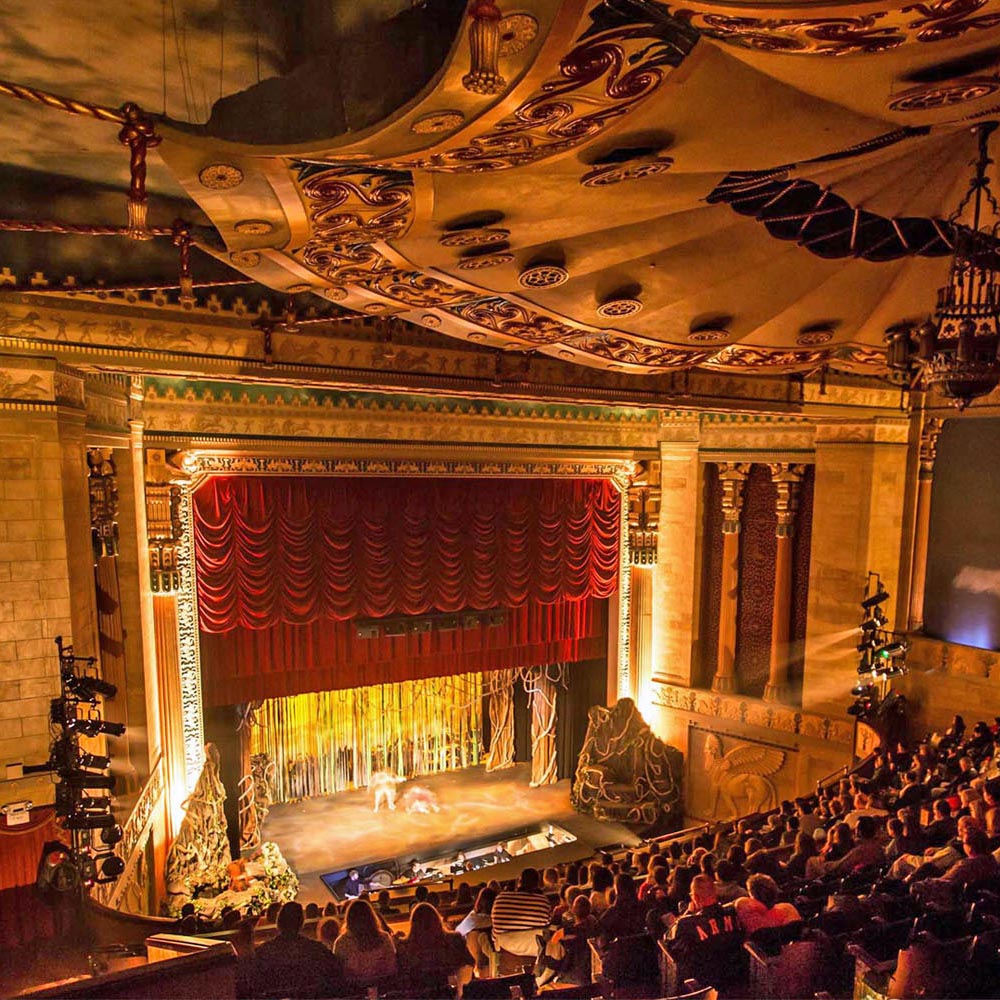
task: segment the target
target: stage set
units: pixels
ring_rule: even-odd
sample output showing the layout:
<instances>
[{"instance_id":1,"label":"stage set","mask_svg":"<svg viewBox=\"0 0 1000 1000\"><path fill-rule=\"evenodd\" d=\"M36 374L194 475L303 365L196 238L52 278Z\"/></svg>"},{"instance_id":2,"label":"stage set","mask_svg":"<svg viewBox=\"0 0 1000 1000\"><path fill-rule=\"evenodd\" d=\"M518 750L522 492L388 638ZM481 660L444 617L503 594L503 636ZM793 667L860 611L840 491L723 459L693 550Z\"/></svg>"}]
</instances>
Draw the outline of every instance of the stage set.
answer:
<instances>
[{"instance_id":1,"label":"stage set","mask_svg":"<svg viewBox=\"0 0 1000 1000\"><path fill-rule=\"evenodd\" d=\"M609 689L609 599L618 600L622 534L619 491L609 480L215 477L192 495L205 736L213 749L188 809L193 819L175 841L167 872L176 903L198 891L191 872L228 863L223 843L208 828L226 829L232 858L261 859L262 845L277 844L251 872L282 856L297 877L299 899L320 902L399 882L466 877L473 882L587 856L603 845L636 842L637 832L669 829L681 821L680 754L654 737L628 698L605 710ZM248 892L242 868L232 876L231 892ZM219 843L220 857L206 857L206 842Z\"/></svg>"}]
</instances>

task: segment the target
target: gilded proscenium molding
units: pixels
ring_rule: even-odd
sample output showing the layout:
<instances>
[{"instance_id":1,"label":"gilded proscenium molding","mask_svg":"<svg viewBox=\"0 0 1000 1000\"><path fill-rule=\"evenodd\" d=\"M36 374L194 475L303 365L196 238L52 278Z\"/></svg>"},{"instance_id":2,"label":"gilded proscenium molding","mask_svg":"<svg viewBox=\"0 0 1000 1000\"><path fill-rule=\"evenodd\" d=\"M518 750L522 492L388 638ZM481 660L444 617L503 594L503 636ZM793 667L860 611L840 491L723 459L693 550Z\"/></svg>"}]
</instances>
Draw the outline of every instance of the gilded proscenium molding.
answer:
<instances>
[{"instance_id":1,"label":"gilded proscenium molding","mask_svg":"<svg viewBox=\"0 0 1000 1000\"><path fill-rule=\"evenodd\" d=\"M653 485L644 482L634 483L628 494L629 516L629 545L632 564L640 566L651 566L657 563L657 545L659 521L660 493L659 484Z\"/></svg>"},{"instance_id":2,"label":"gilded proscenium molding","mask_svg":"<svg viewBox=\"0 0 1000 1000\"><path fill-rule=\"evenodd\" d=\"M816 17L814 7L781 7L781 17L755 17L758 8L738 8L731 4L705 3L695 1L673 9L676 17L684 19L703 34L731 45L779 54L823 56L850 56L874 54L912 43L931 43L993 28L1000 24L1000 4L995 0L937 0L931 3L912 3L887 10L883 4L853 5L850 15Z\"/></svg>"},{"instance_id":3,"label":"gilded proscenium molding","mask_svg":"<svg viewBox=\"0 0 1000 1000\"><path fill-rule=\"evenodd\" d=\"M181 576L178 564L177 552L184 529L181 511L181 487L173 482L147 482L145 486L148 543L150 564L150 584L153 595L177 594L181 587ZM152 449L147 453L160 468L164 463L163 450Z\"/></svg>"},{"instance_id":4,"label":"gilded proscenium molding","mask_svg":"<svg viewBox=\"0 0 1000 1000\"><path fill-rule=\"evenodd\" d=\"M919 448L919 479L933 479L933 471L937 453L937 444L945 421L940 418L930 417L925 421L921 433Z\"/></svg>"},{"instance_id":5,"label":"gilded proscenium molding","mask_svg":"<svg viewBox=\"0 0 1000 1000\"><path fill-rule=\"evenodd\" d=\"M682 711L716 720L722 720L743 725L749 725L848 746L853 743L853 723L799 711L792 707L739 696L667 684L655 681L652 702L656 706Z\"/></svg>"},{"instance_id":6,"label":"gilded proscenium molding","mask_svg":"<svg viewBox=\"0 0 1000 1000\"><path fill-rule=\"evenodd\" d=\"M122 826L123 835L115 850L125 863L125 869L115 882L95 885L91 888L91 897L104 905L119 909L119 903L135 877L156 810L160 804L164 793L163 762L161 757L153 768L128 818Z\"/></svg>"},{"instance_id":7,"label":"gilded proscenium molding","mask_svg":"<svg viewBox=\"0 0 1000 1000\"><path fill-rule=\"evenodd\" d=\"M718 463L718 473L722 490L722 533L736 535L740 533L740 521L743 504L743 489L751 467L749 463L725 463Z\"/></svg>"},{"instance_id":8,"label":"gilded proscenium molding","mask_svg":"<svg viewBox=\"0 0 1000 1000\"><path fill-rule=\"evenodd\" d=\"M119 501L116 470L111 448L90 448L87 453L91 524L95 559L99 556L111 557L118 555L118 525Z\"/></svg>"},{"instance_id":9,"label":"gilded proscenium molding","mask_svg":"<svg viewBox=\"0 0 1000 1000\"><path fill-rule=\"evenodd\" d=\"M794 534L795 515L798 509L801 482L807 467L802 464L780 463L771 463L769 467L772 481L776 489L776 533L779 538L790 537Z\"/></svg>"}]
</instances>

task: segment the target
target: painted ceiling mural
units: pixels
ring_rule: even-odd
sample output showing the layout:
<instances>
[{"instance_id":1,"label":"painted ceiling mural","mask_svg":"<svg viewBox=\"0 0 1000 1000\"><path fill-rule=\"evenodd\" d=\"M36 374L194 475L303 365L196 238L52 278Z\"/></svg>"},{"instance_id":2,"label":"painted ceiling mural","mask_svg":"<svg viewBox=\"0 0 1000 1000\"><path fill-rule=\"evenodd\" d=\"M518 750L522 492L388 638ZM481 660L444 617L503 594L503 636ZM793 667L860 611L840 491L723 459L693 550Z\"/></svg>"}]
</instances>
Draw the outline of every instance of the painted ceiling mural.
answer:
<instances>
[{"instance_id":1,"label":"painted ceiling mural","mask_svg":"<svg viewBox=\"0 0 1000 1000\"><path fill-rule=\"evenodd\" d=\"M278 292L314 294L358 314L400 317L438 335L634 375L692 368L734 372L883 371L884 331L902 321L920 322L932 309L962 217L952 218L968 182L976 141L969 127L1000 113L1000 0L736 3L641 0L553 0L391 3L358 6L385 18L384 46L405 29L417 55L398 48L398 80L391 50L353 46L352 76L322 87L323 49L316 40L293 59L271 23L261 72L261 44L248 36L228 74L246 73L197 116L158 116L150 179L197 213L196 243L224 265ZM37 69L31 83L67 90L67 78L40 79ZM347 98L368 93L373 97L354 113Z\"/></svg>"}]
</instances>

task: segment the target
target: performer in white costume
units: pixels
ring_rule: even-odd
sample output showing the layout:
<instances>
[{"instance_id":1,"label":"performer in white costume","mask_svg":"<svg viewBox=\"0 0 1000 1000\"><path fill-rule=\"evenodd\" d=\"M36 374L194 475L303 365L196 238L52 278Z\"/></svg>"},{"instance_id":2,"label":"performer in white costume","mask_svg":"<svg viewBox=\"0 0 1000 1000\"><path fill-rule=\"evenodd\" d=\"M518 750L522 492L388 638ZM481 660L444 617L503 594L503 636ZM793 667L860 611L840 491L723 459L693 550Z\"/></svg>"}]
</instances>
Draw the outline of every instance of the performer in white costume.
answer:
<instances>
[{"instance_id":1,"label":"performer in white costume","mask_svg":"<svg viewBox=\"0 0 1000 1000\"><path fill-rule=\"evenodd\" d=\"M396 785L406 780L390 772L381 771L375 773L371 776L369 788L374 793L374 812L378 812L382 806L386 806L389 810L396 810Z\"/></svg>"}]
</instances>

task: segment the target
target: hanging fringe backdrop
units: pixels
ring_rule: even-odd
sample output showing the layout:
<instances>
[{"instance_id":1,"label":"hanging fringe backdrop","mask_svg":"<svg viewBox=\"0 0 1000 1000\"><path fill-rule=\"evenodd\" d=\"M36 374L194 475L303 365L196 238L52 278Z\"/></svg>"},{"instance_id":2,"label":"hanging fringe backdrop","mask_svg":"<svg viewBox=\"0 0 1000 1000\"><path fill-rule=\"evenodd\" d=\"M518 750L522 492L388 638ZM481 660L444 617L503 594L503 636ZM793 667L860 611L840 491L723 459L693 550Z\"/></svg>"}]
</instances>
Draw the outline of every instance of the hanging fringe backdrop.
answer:
<instances>
[{"instance_id":1,"label":"hanging fringe backdrop","mask_svg":"<svg viewBox=\"0 0 1000 1000\"><path fill-rule=\"evenodd\" d=\"M255 715L251 731L251 746L253 754L267 753L274 762L273 802L280 802L367 786L372 773L388 770L406 778L480 764L481 759L483 674L471 673L264 700Z\"/></svg>"}]
</instances>

